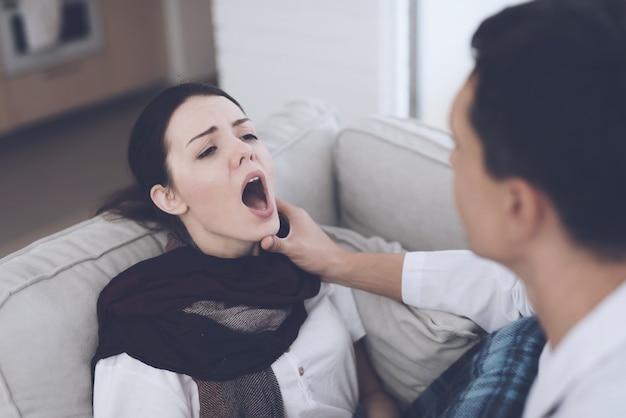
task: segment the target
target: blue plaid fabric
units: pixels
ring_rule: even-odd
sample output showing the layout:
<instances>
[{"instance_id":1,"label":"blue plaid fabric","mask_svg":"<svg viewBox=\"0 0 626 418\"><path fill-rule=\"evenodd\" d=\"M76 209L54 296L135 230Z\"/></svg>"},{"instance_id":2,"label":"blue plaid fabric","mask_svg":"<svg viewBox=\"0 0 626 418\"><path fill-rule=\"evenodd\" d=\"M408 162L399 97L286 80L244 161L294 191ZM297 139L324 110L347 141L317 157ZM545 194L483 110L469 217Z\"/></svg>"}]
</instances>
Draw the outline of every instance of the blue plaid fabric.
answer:
<instances>
[{"instance_id":1,"label":"blue plaid fabric","mask_svg":"<svg viewBox=\"0 0 626 418\"><path fill-rule=\"evenodd\" d=\"M426 389L405 412L404 416L414 418L454 417L475 418L504 417L508 418L521 417L528 392L536 376L539 357L546 341L543 331L535 317L528 317L516 321L489 335L469 350Z\"/></svg>"}]
</instances>

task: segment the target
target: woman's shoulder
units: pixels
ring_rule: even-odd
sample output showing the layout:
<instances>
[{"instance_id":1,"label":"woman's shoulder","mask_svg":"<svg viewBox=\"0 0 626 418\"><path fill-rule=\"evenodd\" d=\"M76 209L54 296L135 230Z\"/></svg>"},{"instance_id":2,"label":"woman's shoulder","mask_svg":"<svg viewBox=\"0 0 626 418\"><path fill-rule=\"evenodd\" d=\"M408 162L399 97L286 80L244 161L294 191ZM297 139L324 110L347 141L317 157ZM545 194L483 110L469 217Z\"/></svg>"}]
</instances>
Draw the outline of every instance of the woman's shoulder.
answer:
<instances>
[{"instance_id":1,"label":"woman's shoulder","mask_svg":"<svg viewBox=\"0 0 626 418\"><path fill-rule=\"evenodd\" d=\"M99 360L96 365L96 373L101 372L109 372L135 374L145 376L149 378L168 377L178 374L164 369L159 369L146 364L141 361L136 359L124 352L117 355L112 356Z\"/></svg>"}]
</instances>

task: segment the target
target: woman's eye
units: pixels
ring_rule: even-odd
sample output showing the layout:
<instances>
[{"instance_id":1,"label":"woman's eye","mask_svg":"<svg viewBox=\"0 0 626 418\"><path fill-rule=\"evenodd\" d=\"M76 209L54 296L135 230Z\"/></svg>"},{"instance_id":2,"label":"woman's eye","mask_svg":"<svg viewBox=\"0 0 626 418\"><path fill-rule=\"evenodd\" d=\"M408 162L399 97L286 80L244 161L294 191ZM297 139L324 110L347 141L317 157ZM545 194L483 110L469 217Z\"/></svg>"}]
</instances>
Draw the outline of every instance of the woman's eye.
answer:
<instances>
[{"instance_id":1,"label":"woman's eye","mask_svg":"<svg viewBox=\"0 0 626 418\"><path fill-rule=\"evenodd\" d=\"M256 135L252 134L247 134L243 136L240 138L243 140L249 141L247 140L258 140L258 137Z\"/></svg>"},{"instance_id":2,"label":"woman's eye","mask_svg":"<svg viewBox=\"0 0 626 418\"><path fill-rule=\"evenodd\" d=\"M211 146L198 155L198 159L202 159L209 156L217 150L217 147L213 146Z\"/></svg>"}]
</instances>

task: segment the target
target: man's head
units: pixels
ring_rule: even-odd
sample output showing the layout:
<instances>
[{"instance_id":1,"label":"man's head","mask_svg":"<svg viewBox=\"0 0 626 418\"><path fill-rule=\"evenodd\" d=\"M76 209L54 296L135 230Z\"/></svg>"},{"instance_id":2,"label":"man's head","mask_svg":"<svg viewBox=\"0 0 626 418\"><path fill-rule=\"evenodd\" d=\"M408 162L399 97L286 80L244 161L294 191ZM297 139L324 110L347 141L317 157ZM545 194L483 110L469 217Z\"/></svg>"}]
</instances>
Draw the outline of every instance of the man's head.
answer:
<instances>
[{"instance_id":1,"label":"man's head","mask_svg":"<svg viewBox=\"0 0 626 418\"><path fill-rule=\"evenodd\" d=\"M456 102L453 114L463 112L480 145L480 157L493 186L502 185L502 181L518 178L525 181L547 197L572 242L589 250L600 258L612 260L626 259L626 0L538 0L506 9L484 21L473 36L472 45L475 55L475 70ZM461 216L469 210L481 211L479 207L469 208L467 197L460 205Z\"/></svg>"}]
</instances>

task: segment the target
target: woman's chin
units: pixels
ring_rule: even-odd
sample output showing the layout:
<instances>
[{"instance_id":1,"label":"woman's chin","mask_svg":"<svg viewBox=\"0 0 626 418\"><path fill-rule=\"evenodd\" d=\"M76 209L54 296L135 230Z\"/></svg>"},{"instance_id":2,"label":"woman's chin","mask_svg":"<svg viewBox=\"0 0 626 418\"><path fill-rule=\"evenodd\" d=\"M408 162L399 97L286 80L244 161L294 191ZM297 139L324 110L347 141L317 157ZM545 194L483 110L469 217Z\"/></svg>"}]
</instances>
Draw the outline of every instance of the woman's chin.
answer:
<instances>
[{"instance_id":1,"label":"woman's chin","mask_svg":"<svg viewBox=\"0 0 626 418\"><path fill-rule=\"evenodd\" d=\"M283 223L277 212L273 215L271 225L268 232L270 232L264 236L272 235L277 235L282 228L283 227Z\"/></svg>"},{"instance_id":2,"label":"woman's chin","mask_svg":"<svg viewBox=\"0 0 626 418\"><path fill-rule=\"evenodd\" d=\"M264 224L262 228L259 228L255 234L254 241L258 242L259 241L268 236L278 235L281 228L281 223L277 215L275 217L273 216L271 220Z\"/></svg>"}]
</instances>

